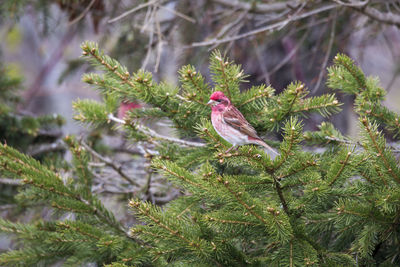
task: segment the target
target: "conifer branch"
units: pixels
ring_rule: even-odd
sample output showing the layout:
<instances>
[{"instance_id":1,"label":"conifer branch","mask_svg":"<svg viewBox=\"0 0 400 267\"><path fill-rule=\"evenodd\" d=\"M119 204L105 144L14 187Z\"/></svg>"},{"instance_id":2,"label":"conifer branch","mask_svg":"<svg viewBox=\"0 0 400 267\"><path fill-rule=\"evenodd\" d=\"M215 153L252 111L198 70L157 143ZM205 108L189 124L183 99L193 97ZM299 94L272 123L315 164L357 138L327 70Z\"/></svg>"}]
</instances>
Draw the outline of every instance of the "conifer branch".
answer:
<instances>
[{"instance_id":1,"label":"conifer branch","mask_svg":"<svg viewBox=\"0 0 400 267\"><path fill-rule=\"evenodd\" d=\"M304 84L300 84L297 88L296 86L294 97L290 103L289 107L286 112L286 114L282 117L286 117L291 111L292 113L292 109L294 105L295 104L297 99L299 98L302 93L304 89Z\"/></svg>"},{"instance_id":2,"label":"conifer branch","mask_svg":"<svg viewBox=\"0 0 400 267\"><path fill-rule=\"evenodd\" d=\"M319 110L331 107L339 107L341 104L336 100L332 101L334 102L321 104L320 105L308 106L298 107L300 108L291 111L291 113L296 113L307 112L311 112L314 110L318 111Z\"/></svg>"},{"instance_id":3,"label":"conifer branch","mask_svg":"<svg viewBox=\"0 0 400 267\"><path fill-rule=\"evenodd\" d=\"M361 120L377 152L378 152L377 157L381 158L386 168L386 169L389 173L394 179L397 183L400 183L400 177L398 177L396 173L395 174L389 163L388 159L386 159L384 152L378 144L375 136L372 132L367 119L365 118L361 119Z\"/></svg>"},{"instance_id":4,"label":"conifer branch","mask_svg":"<svg viewBox=\"0 0 400 267\"><path fill-rule=\"evenodd\" d=\"M120 68L119 64L112 66L105 60L101 58L98 54L98 50L96 46L94 46L90 47L89 43L87 43L82 45L83 52L83 56L87 56L89 54L100 64L102 65L111 72L115 74L118 78L130 85L131 87L136 88L136 87L132 82L130 79L130 75L128 71L122 74L122 70Z\"/></svg>"},{"instance_id":5,"label":"conifer branch","mask_svg":"<svg viewBox=\"0 0 400 267\"><path fill-rule=\"evenodd\" d=\"M290 128L290 134L288 142L289 146L285 151L282 151L282 156L275 166L274 167L275 170L279 169L282 165L284 163L285 163L291 152L292 148L294 144L295 138L295 131L294 126Z\"/></svg>"},{"instance_id":6,"label":"conifer branch","mask_svg":"<svg viewBox=\"0 0 400 267\"><path fill-rule=\"evenodd\" d=\"M142 208L140 201L130 200L129 205L131 207L136 210L141 214L145 216L151 220L151 221L159 226L164 229L168 231L171 235L176 237L184 241L190 246L197 249L202 250L200 244L194 241L192 241L187 238L180 233L179 230L175 230L170 227L166 224L165 224L159 219L150 214L149 209L146 209Z\"/></svg>"},{"instance_id":7,"label":"conifer branch","mask_svg":"<svg viewBox=\"0 0 400 267\"><path fill-rule=\"evenodd\" d=\"M224 88L228 95L229 99L232 99L232 97L227 80L227 77L225 71L225 65L226 67L229 63L228 62L224 62L224 58L222 58L220 54L216 54L215 57L219 62L220 67L219 71L220 69L223 78L224 84L223 83Z\"/></svg>"},{"instance_id":8,"label":"conifer branch","mask_svg":"<svg viewBox=\"0 0 400 267\"><path fill-rule=\"evenodd\" d=\"M76 207L73 207L62 205L58 203L53 201L51 204L51 206L60 210L63 210L76 213L95 213L94 209L91 207L83 206L86 208L84 209L80 209Z\"/></svg>"},{"instance_id":9,"label":"conifer branch","mask_svg":"<svg viewBox=\"0 0 400 267\"><path fill-rule=\"evenodd\" d=\"M233 220L229 220L221 219L209 216L206 216L205 219L212 222L213 221L226 224L230 224L247 225L258 225L252 222L241 221Z\"/></svg>"},{"instance_id":10,"label":"conifer branch","mask_svg":"<svg viewBox=\"0 0 400 267\"><path fill-rule=\"evenodd\" d=\"M242 185L257 185L268 184L272 184L273 182L268 180L267 181L253 182L236 182L237 184Z\"/></svg>"},{"instance_id":11,"label":"conifer branch","mask_svg":"<svg viewBox=\"0 0 400 267\"><path fill-rule=\"evenodd\" d=\"M352 76L357 82L359 86L358 90L363 91L367 88L366 87L365 79L360 77L364 77L364 76L360 69L359 69L353 65L348 65L350 64L346 61L347 57L344 57L340 55L338 56L339 55L335 56L335 63L339 64L345 68ZM351 59L350 62L351 63L352 63Z\"/></svg>"},{"instance_id":12,"label":"conifer branch","mask_svg":"<svg viewBox=\"0 0 400 267\"><path fill-rule=\"evenodd\" d=\"M167 168L166 166L162 165L158 165L157 167L174 176L185 182L186 182L196 187L200 188L204 190L206 190L201 184L197 183L194 182L188 179L184 176L177 173Z\"/></svg>"},{"instance_id":13,"label":"conifer branch","mask_svg":"<svg viewBox=\"0 0 400 267\"><path fill-rule=\"evenodd\" d=\"M302 163L302 166L300 168L296 169L289 173L284 174L280 174L277 178L278 181L282 180L282 179L296 174L308 168L313 166L317 166L317 162L315 161L311 161L307 160L305 163L306 164Z\"/></svg>"},{"instance_id":14,"label":"conifer branch","mask_svg":"<svg viewBox=\"0 0 400 267\"><path fill-rule=\"evenodd\" d=\"M291 211L290 211L286 200L283 194L283 191L280 184L278 180L274 175L274 183L275 189L278 195L283 208L283 209L287 215L288 216L290 217L291 213Z\"/></svg>"},{"instance_id":15,"label":"conifer branch","mask_svg":"<svg viewBox=\"0 0 400 267\"><path fill-rule=\"evenodd\" d=\"M340 162L341 166L341 167L337 173L336 174L334 178L330 181L328 185L331 186L335 183L337 179L341 174L346 166L349 160L350 156L353 153L349 151L346 156L345 160Z\"/></svg>"},{"instance_id":16,"label":"conifer branch","mask_svg":"<svg viewBox=\"0 0 400 267\"><path fill-rule=\"evenodd\" d=\"M268 225L267 221L260 215L255 212L254 209L255 208L254 206L250 206L243 201L241 197L240 197L242 193L240 192L236 192L230 187L229 183L230 182L226 180L224 181L222 177L218 175L217 177L217 181L222 184L223 184L226 189L235 197L238 202L239 203L251 214L265 225Z\"/></svg>"},{"instance_id":17,"label":"conifer branch","mask_svg":"<svg viewBox=\"0 0 400 267\"><path fill-rule=\"evenodd\" d=\"M261 98L267 97L267 98L271 97L270 95L270 91L266 90L262 92L259 93L261 94L256 95L253 97L248 99L242 103L238 105L239 108L249 103L257 100Z\"/></svg>"},{"instance_id":18,"label":"conifer branch","mask_svg":"<svg viewBox=\"0 0 400 267\"><path fill-rule=\"evenodd\" d=\"M244 157L251 166L253 161L254 162L255 162L262 166L262 167L268 171L269 171L273 170L272 166L265 162L260 154L256 153L255 154L251 153L252 151L251 147L248 151L239 151L232 153L219 153L218 156L220 159L220 163L223 163L224 159L224 158L239 157L237 158Z\"/></svg>"},{"instance_id":19,"label":"conifer branch","mask_svg":"<svg viewBox=\"0 0 400 267\"><path fill-rule=\"evenodd\" d=\"M204 92L197 80L197 75L201 75L196 72L196 71L189 68L186 71L182 70L181 73L181 75L183 79L183 81L190 81L191 85L196 89L197 93L201 94L205 93Z\"/></svg>"},{"instance_id":20,"label":"conifer branch","mask_svg":"<svg viewBox=\"0 0 400 267\"><path fill-rule=\"evenodd\" d=\"M78 227L75 227L65 222L57 222L57 226L65 229L72 230L81 234L89 237L93 239L100 240L100 237L94 235L90 233L83 231Z\"/></svg>"}]
</instances>

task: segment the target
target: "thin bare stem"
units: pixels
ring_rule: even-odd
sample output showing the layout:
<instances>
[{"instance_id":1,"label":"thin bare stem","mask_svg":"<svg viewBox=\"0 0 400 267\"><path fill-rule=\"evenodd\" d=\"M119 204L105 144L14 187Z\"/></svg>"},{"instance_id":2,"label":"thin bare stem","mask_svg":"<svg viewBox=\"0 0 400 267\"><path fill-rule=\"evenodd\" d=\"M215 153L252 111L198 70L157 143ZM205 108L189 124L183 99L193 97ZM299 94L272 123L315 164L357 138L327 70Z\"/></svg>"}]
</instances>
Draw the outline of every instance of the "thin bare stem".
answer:
<instances>
[{"instance_id":1,"label":"thin bare stem","mask_svg":"<svg viewBox=\"0 0 400 267\"><path fill-rule=\"evenodd\" d=\"M132 185L134 185L138 187L140 187L141 186L137 183L125 173L122 169L122 165L120 165L116 163L110 159L101 155L94 150L89 146L82 140L80 143L89 153L103 162L108 166L109 166L115 170L120 176Z\"/></svg>"},{"instance_id":2,"label":"thin bare stem","mask_svg":"<svg viewBox=\"0 0 400 267\"><path fill-rule=\"evenodd\" d=\"M157 1L158 0L154 0L146 3L141 4L129 10L114 18L109 20L108 23L112 23L117 21L139 10L152 5L156 3Z\"/></svg>"},{"instance_id":3,"label":"thin bare stem","mask_svg":"<svg viewBox=\"0 0 400 267\"><path fill-rule=\"evenodd\" d=\"M335 14L332 24L328 46L323 63L320 70L317 82L315 86L312 90L312 94L315 94L319 88L320 85L324 76L326 67L328 63L329 57L330 56L334 41L335 37L336 21L337 17L336 14Z\"/></svg>"},{"instance_id":4,"label":"thin bare stem","mask_svg":"<svg viewBox=\"0 0 400 267\"><path fill-rule=\"evenodd\" d=\"M152 137L163 140L179 144L188 147L202 147L206 145L204 143L188 141L172 137L162 135L149 128L139 124L135 125L139 131ZM113 114L108 114L108 119L115 122L126 125L126 121L115 117Z\"/></svg>"},{"instance_id":5,"label":"thin bare stem","mask_svg":"<svg viewBox=\"0 0 400 267\"><path fill-rule=\"evenodd\" d=\"M196 42L189 45L182 47L185 48L190 48L204 46L208 46L212 45L225 43L245 38L261 33L268 31L272 31L280 28L283 26L286 26L290 22L292 22L303 19L310 16L327 11L331 9L337 8L339 6L336 4L332 4L328 5L325 5L319 8L309 11L297 16L291 17L285 20L256 29L249 31L245 33L234 36L228 37L222 39L218 39L214 38L210 40L201 42Z\"/></svg>"}]
</instances>

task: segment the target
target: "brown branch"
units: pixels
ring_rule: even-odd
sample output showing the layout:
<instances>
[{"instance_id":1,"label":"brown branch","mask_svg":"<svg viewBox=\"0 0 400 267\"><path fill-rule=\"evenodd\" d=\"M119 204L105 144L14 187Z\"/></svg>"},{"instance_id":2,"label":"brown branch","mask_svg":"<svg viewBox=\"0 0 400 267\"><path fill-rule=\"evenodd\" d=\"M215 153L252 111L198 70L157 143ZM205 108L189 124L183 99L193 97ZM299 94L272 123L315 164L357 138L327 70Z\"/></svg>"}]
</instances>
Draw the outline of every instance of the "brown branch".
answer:
<instances>
[{"instance_id":1,"label":"brown branch","mask_svg":"<svg viewBox=\"0 0 400 267\"><path fill-rule=\"evenodd\" d=\"M21 180L9 178L0 178L0 184L3 184L16 186L23 185L23 182L22 184Z\"/></svg>"},{"instance_id":2,"label":"brown branch","mask_svg":"<svg viewBox=\"0 0 400 267\"><path fill-rule=\"evenodd\" d=\"M136 127L139 131L145 134L154 138L179 144L188 147L202 147L206 145L204 143L188 141L172 137L166 136L164 136L147 127L143 126L139 124L135 124L137 125L131 127ZM127 123L126 121L115 117L113 114L108 114L108 119L115 122L126 125Z\"/></svg>"},{"instance_id":3,"label":"brown branch","mask_svg":"<svg viewBox=\"0 0 400 267\"><path fill-rule=\"evenodd\" d=\"M285 198L284 198L282 189L279 182L276 177L274 177L275 183L275 188L278 195L283 208L283 209L287 215L288 216L292 215L291 214L290 209L289 211L288 205Z\"/></svg>"},{"instance_id":4,"label":"brown branch","mask_svg":"<svg viewBox=\"0 0 400 267\"><path fill-rule=\"evenodd\" d=\"M287 26L291 22L303 19L313 15L327 11L336 8L340 5L334 4L325 5L305 13L301 14L297 16L291 17L283 21L279 21L279 22L262 27L240 34L233 36L228 37L221 39L214 38L210 40L201 42L195 42L182 48L190 48L202 46L208 46L212 45L225 43L249 37L257 34L275 30Z\"/></svg>"},{"instance_id":5,"label":"brown branch","mask_svg":"<svg viewBox=\"0 0 400 267\"><path fill-rule=\"evenodd\" d=\"M257 13L262 13L260 14L275 12L284 10L297 6L299 1L280 2L272 3L267 3L249 2L245 2L237 0L213 0L214 2L219 4L237 9L245 10L250 12Z\"/></svg>"},{"instance_id":6,"label":"brown branch","mask_svg":"<svg viewBox=\"0 0 400 267\"><path fill-rule=\"evenodd\" d=\"M125 173L122 169L122 165L120 165L116 163L110 159L101 155L94 150L90 147L82 140L80 143L89 153L103 162L108 166L115 170L119 175L129 183L138 187L140 187L141 186L137 183Z\"/></svg>"},{"instance_id":7,"label":"brown branch","mask_svg":"<svg viewBox=\"0 0 400 267\"><path fill-rule=\"evenodd\" d=\"M391 12L382 12L377 9L374 8L369 6L364 6L366 7L353 7L353 9L373 19L383 23L391 25L400 26L400 16L395 14Z\"/></svg>"},{"instance_id":8,"label":"brown branch","mask_svg":"<svg viewBox=\"0 0 400 267\"><path fill-rule=\"evenodd\" d=\"M335 37L336 25L337 18L337 14L335 13L332 23L331 27L330 38L328 44L327 52L326 52L318 77L318 79L315 86L311 92L313 94L315 94L319 88L320 85L322 81L325 71L326 67L328 63L329 57L331 53Z\"/></svg>"},{"instance_id":9,"label":"brown branch","mask_svg":"<svg viewBox=\"0 0 400 267\"><path fill-rule=\"evenodd\" d=\"M131 9L116 17L112 19L108 20L108 23L112 23L121 19L139 10L144 8L155 4L158 0L152 0L154 1L149 1L149 2L138 5Z\"/></svg>"},{"instance_id":10,"label":"brown branch","mask_svg":"<svg viewBox=\"0 0 400 267\"><path fill-rule=\"evenodd\" d=\"M69 27L74 24L80 21L89 11L92 6L95 2L97 0L92 0L89 4L83 11L83 12L70 22L68 23L68 27Z\"/></svg>"}]
</instances>

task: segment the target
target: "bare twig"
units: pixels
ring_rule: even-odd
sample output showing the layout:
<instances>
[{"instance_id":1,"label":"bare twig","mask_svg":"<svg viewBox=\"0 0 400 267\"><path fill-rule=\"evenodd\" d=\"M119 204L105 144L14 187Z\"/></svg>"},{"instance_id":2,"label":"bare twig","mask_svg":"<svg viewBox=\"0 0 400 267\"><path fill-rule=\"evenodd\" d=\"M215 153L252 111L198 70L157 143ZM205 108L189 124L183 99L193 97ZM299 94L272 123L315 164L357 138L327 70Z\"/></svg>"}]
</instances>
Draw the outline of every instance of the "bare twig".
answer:
<instances>
[{"instance_id":1,"label":"bare twig","mask_svg":"<svg viewBox=\"0 0 400 267\"><path fill-rule=\"evenodd\" d=\"M183 19L184 19L192 23L196 23L196 20L182 13L170 8L166 6L160 5L159 7L168 11Z\"/></svg>"},{"instance_id":2,"label":"bare twig","mask_svg":"<svg viewBox=\"0 0 400 267\"><path fill-rule=\"evenodd\" d=\"M307 32L305 32L301 39L299 41L293 49L287 54L283 60L270 71L269 72L270 75L274 73L280 69L282 67L292 58L303 43L305 40L308 34L308 30Z\"/></svg>"},{"instance_id":3,"label":"bare twig","mask_svg":"<svg viewBox=\"0 0 400 267\"><path fill-rule=\"evenodd\" d=\"M362 148L363 148L362 144L358 141L353 141L344 139L340 139L335 137L327 136L325 136L325 139L338 142L341 143L356 146ZM395 147L394 143L393 145L388 144L388 148L394 153L400 153L400 149Z\"/></svg>"},{"instance_id":4,"label":"bare twig","mask_svg":"<svg viewBox=\"0 0 400 267\"><path fill-rule=\"evenodd\" d=\"M65 143L61 140L58 140L53 143L49 144L42 144L34 147L30 147L28 151L27 152L28 155L33 156L39 155L45 153L57 151L66 149Z\"/></svg>"},{"instance_id":5,"label":"bare twig","mask_svg":"<svg viewBox=\"0 0 400 267\"><path fill-rule=\"evenodd\" d=\"M326 67L328 63L329 57L330 56L335 37L336 20L337 18L336 14L335 14L332 24L328 46L323 63L320 70L317 82L315 86L312 90L312 94L315 94L319 87L322 81Z\"/></svg>"},{"instance_id":6,"label":"bare twig","mask_svg":"<svg viewBox=\"0 0 400 267\"><path fill-rule=\"evenodd\" d=\"M218 39L214 38L210 40L201 42L195 42L189 45L182 47L185 48L190 48L194 47L207 46L229 42L245 38L261 33L268 31L273 31L287 25L288 23L303 19L310 16L333 9L339 6L336 4L329 4L323 6L296 16L291 17L285 20L256 29L249 31L245 33L234 36L228 37L222 39Z\"/></svg>"},{"instance_id":7,"label":"bare twig","mask_svg":"<svg viewBox=\"0 0 400 267\"><path fill-rule=\"evenodd\" d=\"M161 29L160 24L158 17L159 16L155 16L155 22L156 31L158 39L157 48L157 53L156 60L154 68L154 72L157 72L159 67L162 51L163 42L162 37ZM158 8L158 5L157 6Z\"/></svg>"},{"instance_id":8,"label":"bare twig","mask_svg":"<svg viewBox=\"0 0 400 267\"><path fill-rule=\"evenodd\" d=\"M70 26L76 23L82 19L89 11L92 6L95 2L97 0L92 0L89 4L80 15L75 18L75 19L70 22L69 22L68 26Z\"/></svg>"},{"instance_id":9,"label":"bare twig","mask_svg":"<svg viewBox=\"0 0 400 267\"><path fill-rule=\"evenodd\" d=\"M128 176L122 169L122 165L120 165L114 162L110 159L101 155L94 150L89 146L82 140L80 141L81 145L91 154L112 168L116 171L117 171L120 176L127 181L132 185L134 185L138 187L140 187L140 185Z\"/></svg>"},{"instance_id":10,"label":"bare twig","mask_svg":"<svg viewBox=\"0 0 400 267\"><path fill-rule=\"evenodd\" d=\"M16 204L3 204L5 205L0 205L0 210L3 210L1 211L5 210L14 209L18 207L18 205Z\"/></svg>"},{"instance_id":11,"label":"bare twig","mask_svg":"<svg viewBox=\"0 0 400 267\"><path fill-rule=\"evenodd\" d=\"M149 32L149 39L147 47L147 52L142 64L141 68L144 69L145 69L150 59L151 54L154 35L154 30L150 31ZM147 22L143 24L142 31L147 28L147 27L150 22L154 24L154 20L156 9L155 7L149 7L149 9L146 15L147 18L148 16L148 19L144 20Z\"/></svg>"},{"instance_id":12,"label":"bare twig","mask_svg":"<svg viewBox=\"0 0 400 267\"><path fill-rule=\"evenodd\" d=\"M121 19L139 10L152 5L156 3L157 1L158 0L154 0L146 3L141 4L135 7L114 18L109 20L108 23L112 23Z\"/></svg>"},{"instance_id":13,"label":"bare twig","mask_svg":"<svg viewBox=\"0 0 400 267\"><path fill-rule=\"evenodd\" d=\"M24 184L20 181L22 180L17 179L7 178L0 178L0 184L3 184L17 186L22 185Z\"/></svg>"},{"instance_id":14,"label":"bare twig","mask_svg":"<svg viewBox=\"0 0 400 267\"><path fill-rule=\"evenodd\" d=\"M265 64L265 60L263 59L261 54L259 50L259 46L256 39L255 38L252 42L252 44L254 48L256 58L260 67L262 73L262 77L265 81L266 84L270 84L270 76L267 68Z\"/></svg>"},{"instance_id":15,"label":"bare twig","mask_svg":"<svg viewBox=\"0 0 400 267\"><path fill-rule=\"evenodd\" d=\"M368 6L364 6L362 7L353 7L355 10L373 19L383 23L393 25L400 26L400 15L395 14L391 12L382 12L375 8Z\"/></svg>"},{"instance_id":16,"label":"bare twig","mask_svg":"<svg viewBox=\"0 0 400 267\"><path fill-rule=\"evenodd\" d=\"M335 2L339 4L344 6L355 7L362 7L367 5L370 1L370 0L361 1L357 2L344 2L340 0L332 0Z\"/></svg>"},{"instance_id":17,"label":"bare twig","mask_svg":"<svg viewBox=\"0 0 400 267\"><path fill-rule=\"evenodd\" d=\"M204 143L188 141L172 137L162 135L149 128L139 124L136 124L137 129L143 133L148 135L154 138L163 140L179 144L188 147L202 147L206 145ZM122 124L126 125L126 121L115 117L113 114L109 114L108 117L109 120Z\"/></svg>"},{"instance_id":18,"label":"bare twig","mask_svg":"<svg viewBox=\"0 0 400 267\"><path fill-rule=\"evenodd\" d=\"M247 2L236 0L215 0L213 1L217 3L223 5L256 13L269 13L284 10L288 8L289 7L293 7L297 5L299 1L282 2L270 3L271 4L265 3L259 3Z\"/></svg>"}]
</instances>

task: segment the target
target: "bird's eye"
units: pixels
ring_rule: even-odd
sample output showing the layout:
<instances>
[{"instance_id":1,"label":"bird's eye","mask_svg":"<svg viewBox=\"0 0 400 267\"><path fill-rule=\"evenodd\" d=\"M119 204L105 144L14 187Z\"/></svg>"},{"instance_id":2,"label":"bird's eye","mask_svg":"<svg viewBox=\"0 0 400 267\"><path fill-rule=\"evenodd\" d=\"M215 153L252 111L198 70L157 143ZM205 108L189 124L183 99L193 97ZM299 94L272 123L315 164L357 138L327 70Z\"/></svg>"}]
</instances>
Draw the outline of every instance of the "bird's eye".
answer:
<instances>
[{"instance_id":1,"label":"bird's eye","mask_svg":"<svg viewBox=\"0 0 400 267\"><path fill-rule=\"evenodd\" d=\"M221 99L218 99L215 101L220 102L221 102Z\"/></svg>"}]
</instances>

